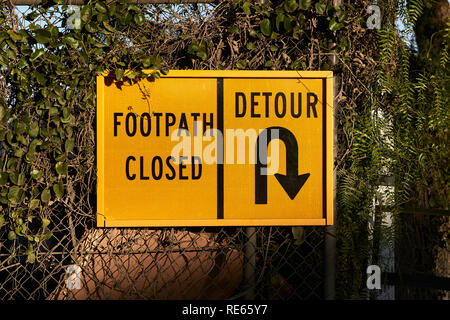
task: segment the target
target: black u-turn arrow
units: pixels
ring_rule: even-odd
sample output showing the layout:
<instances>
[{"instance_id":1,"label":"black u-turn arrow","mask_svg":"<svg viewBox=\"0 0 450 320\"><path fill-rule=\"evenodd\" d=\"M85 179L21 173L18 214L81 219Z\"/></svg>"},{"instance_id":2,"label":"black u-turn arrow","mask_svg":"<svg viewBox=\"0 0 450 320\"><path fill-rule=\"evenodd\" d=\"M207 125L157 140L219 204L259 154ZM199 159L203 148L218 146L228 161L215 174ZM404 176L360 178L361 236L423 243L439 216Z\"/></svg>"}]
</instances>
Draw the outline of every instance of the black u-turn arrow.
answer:
<instances>
[{"instance_id":1,"label":"black u-turn arrow","mask_svg":"<svg viewBox=\"0 0 450 320\"><path fill-rule=\"evenodd\" d=\"M261 172L263 168L267 168L267 150L269 142L274 138L281 140L284 142L286 149L286 175L276 173L275 176L292 201L298 193L310 175L309 173L298 175L298 146L297 141L292 132L285 128L281 127L270 127L262 131L258 137L256 143L256 153L255 157L256 161L255 168L255 204L267 204L267 174L262 174ZM272 137L271 134L272 130L278 130L278 137ZM267 136L267 140L266 143L259 141L262 136ZM261 158L265 157L266 164L261 163ZM261 146L262 150L258 150Z\"/></svg>"}]
</instances>

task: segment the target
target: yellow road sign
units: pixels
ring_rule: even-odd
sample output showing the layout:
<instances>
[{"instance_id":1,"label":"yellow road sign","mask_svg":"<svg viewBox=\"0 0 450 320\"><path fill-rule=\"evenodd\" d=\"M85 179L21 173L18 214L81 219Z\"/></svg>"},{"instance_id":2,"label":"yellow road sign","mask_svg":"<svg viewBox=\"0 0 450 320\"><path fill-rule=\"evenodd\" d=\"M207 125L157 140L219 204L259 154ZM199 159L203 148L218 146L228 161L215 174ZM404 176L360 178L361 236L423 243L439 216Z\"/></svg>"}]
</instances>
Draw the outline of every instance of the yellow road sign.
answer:
<instances>
[{"instance_id":1,"label":"yellow road sign","mask_svg":"<svg viewBox=\"0 0 450 320\"><path fill-rule=\"evenodd\" d=\"M154 82L144 80L132 85L115 81L104 76L97 77L97 223L98 227L165 226L245 226L268 225L333 225L333 108L332 71L171 71Z\"/></svg>"}]
</instances>

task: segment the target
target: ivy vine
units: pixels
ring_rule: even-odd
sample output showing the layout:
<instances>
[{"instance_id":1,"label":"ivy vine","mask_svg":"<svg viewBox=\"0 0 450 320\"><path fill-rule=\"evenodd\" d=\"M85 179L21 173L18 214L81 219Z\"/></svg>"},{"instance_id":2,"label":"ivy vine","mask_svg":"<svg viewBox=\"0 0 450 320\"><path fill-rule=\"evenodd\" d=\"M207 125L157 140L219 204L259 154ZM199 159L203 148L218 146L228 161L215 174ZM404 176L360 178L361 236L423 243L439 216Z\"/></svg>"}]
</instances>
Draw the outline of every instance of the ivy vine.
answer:
<instances>
[{"instance_id":1,"label":"ivy vine","mask_svg":"<svg viewBox=\"0 0 450 320\"><path fill-rule=\"evenodd\" d=\"M158 54L150 54L145 49L146 38L135 31L137 25L142 25L144 15L140 7L122 0L108 5L102 1L96 1L82 7L80 28L73 29L57 27L57 20L63 23L68 21L68 7L63 5L64 0L45 1L27 14L26 19L29 23L28 27L18 30L10 27L6 22L6 9L2 8L0 16L0 63L7 87L7 95L0 98L0 153L1 157L0 178L0 228L8 228L8 240L15 240L20 237L28 240L25 250L29 263L35 260L34 248L52 236L49 226L52 222L51 209L56 202L67 201L67 178L75 164L73 160L80 157L93 164L91 155L95 148L91 141L85 143L79 133L84 121L92 121L82 114L94 106L96 75L112 70L116 79L130 82L146 78L151 80L159 77L158 70L150 74L141 71L145 69L157 70L163 63ZM125 69L129 71L124 78Z\"/></svg>"}]
</instances>

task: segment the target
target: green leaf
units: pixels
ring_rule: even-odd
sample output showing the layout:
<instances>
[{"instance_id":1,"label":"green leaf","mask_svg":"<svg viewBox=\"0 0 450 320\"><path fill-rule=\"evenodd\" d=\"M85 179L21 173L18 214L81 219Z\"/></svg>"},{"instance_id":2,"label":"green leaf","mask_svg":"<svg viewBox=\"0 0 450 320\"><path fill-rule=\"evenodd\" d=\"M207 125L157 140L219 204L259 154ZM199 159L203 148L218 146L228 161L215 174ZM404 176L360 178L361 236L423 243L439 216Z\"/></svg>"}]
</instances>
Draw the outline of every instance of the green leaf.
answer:
<instances>
[{"instance_id":1,"label":"green leaf","mask_svg":"<svg viewBox=\"0 0 450 320\"><path fill-rule=\"evenodd\" d=\"M158 71L157 73L156 71L151 74L155 79L160 79L160 75Z\"/></svg>"},{"instance_id":2,"label":"green leaf","mask_svg":"<svg viewBox=\"0 0 450 320\"><path fill-rule=\"evenodd\" d=\"M106 14L101 13L97 14L97 20L100 24L101 23L108 20L108 18L107 14ZM107 39L108 41L108 38Z\"/></svg>"},{"instance_id":3,"label":"green leaf","mask_svg":"<svg viewBox=\"0 0 450 320\"><path fill-rule=\"evenodd\" d=\"M26 180L25 175L24 173L20 173L18 176L17 185L21 186L24 185L25 181Z\"/></svg>"},{"instance_id":4,"label":"green leaf","mask_svg":"<svg viewBox=\"0 0 450 320\"><path fill-rule=\"evenodd\" d=\"M18 142L19 142L24 145L28 144L27 143L27 142L24 136L22 135L18 135L16 138Z\"/></svg>"},{"instance_id":5,"label":"green leaf","mask_svg":"<svg viewBox=\"0 0 450 320\"><path fill-rule=\"evenodd\" d=\"M160 72L164 75L168 75L169 73L169 69L165 68L160 69Z\"/></svg>"},{"instance_id":6,"label":"green leaf","mask_svg":"<svg viewBox=\"0 0 450 320\"><path fill-rule=\"evenodd\" d=\"M15 134L20 135L26 132L26 124L20 121L16 120L14 124L14 130Z\"/></svg>"},{"instance_id":7,"label":"green leaf","mask_svg":"<svg viewBox=\"0 0 450 320\"><path fill-rule=\"evenodd\" d=\"M112 33L116 31L115 30L107 21L103 21L102 25L106 28L105 29ZM136 17L135 18L136 20Z\"/></svg>"},{"instance_id":8,"label":"green leaf","mask_svg":"<svg viewBox=\"0 0 450 320\"><path fill-rule=\"evenodd\" d=\"M322 15L325 11L327 6L326 3L322 2L319 2L315 4L315 9L318 14Z\"/></svg>"},{"instance_id":9,"label":"green leaf","mask_svg":"<svg viewBox=\"0 0 450 320\"><path fill-rule=\"evenodd\" d=\"M106 13L107 12L107 8L105 4L101 2L96 2L95 7L96 10L102 13Z\"/></svg>"},{"instance_id":10,"label":"green leaf","mask_svg":"<svg viewBox=\"0 0 450 320\"><path fill-rule=\"evenodd\" d=\"M116 69L115 72L115 79L118 81L122 79L124 72L124 70L122 69Z\"/></svg>"},{"instance_id":11,"label":"green leaf","mask_svg":"<svg viewBox=\"0 0 450 320\"><path fill-rule=\"evenodd\" d=\"M68 170L68 166L67 163L63 162L57 162L55 166L56 172L61 175L62 174L67 174Z\"/></svg>"},{"instance_id":12,"label":"green leaf","mask_svg":"<svg viewBox=\"0 0 450 320\"><path fill-rule=\"evenodd\" d=\"M266 18L267 19L262 20L261 24L260 25L261 32L266 36L269 36L271 33L271 25L270 20Z\"/></svg>"},{"instance_id":13,"label":"green leaf","mask_svg":"<svg viewBox=\"0 0 450 320\"><path fill-rule=\"evenodd\" d=\"M42 29L38 29L40 30L36 30L35 33L34 37L38 43L45 44L49 42L51 38L51 34L49 31Z\"/></svg>"},{"instance_id":14,"label":"green leaf","mask_svg":"<svg viewBox=\"0 0 450 320\"><path fill-rule=\"evenodd\" d=\"M18 178L19 174L16 172L11 172L9 175L10 180L13 184L17 185L18 183Z\"/></svg>"},{"instance_id":15,"label":"green leaf","mask_svg":"<svg viewBox=\"0 0 450 320\"><path fill-rule=\"evenodd\" d=\"M11 230L10 232L9 230L8 236L8 240L15 240L16 238L16 234L15 232Z\"/></svg>"},{"instance_id":16,"label":"green leaf","mask_svg":"<svg viewBox=\"0 0 450 320\"><path fill-rule=\"evenodd\" d=\"M31 61L33 61L37 59L43 55L45 54L45 52L43 48L35 50L31 55L30 60Z\"/></svg>"},{"instance_id":17,"label":"green leaf","mask_svg":"<svg viewBox=\"0 0 450 320\"><path fill-rule=\"evenodd\" d=\"M4 172L3 172L1 173L0 174L0 186L1 186L5 185L8 181L9 176L8 173Z\"/></svg>"},{"instance_id":18,"label":"green leaf","mask_svg":"<svg viewBox=\"0 0 450 320\"><path fill-rule=\"evenodd\" d=\"M44 74L43 73L35 72L34 74L37 81L37 82L43 86L44 86L46 82L46 78Z\"/></svg>"},{"instance_id":19,"label":"green leaf","mask_svg":"<svg viewBox=\"0 0 450 320\"><path fill-rule=\"evenodd\" d=\"M18 159L16 158L10 158L7 163L7 170L13 170L15 166L16 167L18 163Z\"/></svg>"},{"instance_id":20,"label":"green leaf","mask_svg":"<svg viewBox=\"0 0 450 320\"><path fill-rule=\"evenodd\" d=\"M45 218L42 218L42 228L44 229L50 224L50 220Z\"/></svg>"},{"instance_id":21,"label":"green leaf","mask_svg":"<svg viewBox=\"0 0 450 320\"><path fill-rule=\"evenodd\" d=\"M63 37L62 41L67 44L71 46L73 49L77 49L79 46L79 41L74 38L70 36L66 36L64 37Z\"/></svg>"},{"instance_id":22,"label":"green leaf","mask_svg":"<svg viewBox=\"0 0 450 320\"><path fill-rule=\"evenodd\" d=\"M348 16L346 11L342 10L338 12L338 20L339 22L343 22L347 17Z\"/></svg>"},{"instance_id":23,"label":"green leaf","mask_svg":"<svg viewBox=\"0 0 450 320\"><path fill-rule=\"evenodd\" d=\"M30 174L31 174L32 178L36 180L38 180L42 175L41 171L37 169L33 169Z\"/></svg>"},{"instance_id":24,"label":"green leaf","mask_svg":"<svg viewBox=\"0 0 450 320\"><path fill-rule=\"evenodd\" d=\"M8 30L7 32L12 40L15 42L19 42L20 41L24 42L27 39L23 39L23 35L19 33L12 30Z\"/></svg>"},{"instance_id":25,"label":"green leaf","mask_svg":"<svg viewBox=\"0 0 450 320\"><path fill-rule=\"evenodd\" d=\"M16 234L20 236L24 236L24 234L26 231L26 226L22 224L22 225L19 224L14 230ZM19 220L21 220L20 218Z\"/></svg>"},{"instance_id":26,"label":"green leaf","mask_svg":"<svg viewBox=\"0 0 450 320\"><path fill-rule=\"evenodd\" d=\"M0 121L2 120L6 113L6 108L2 105L0 103ZM4 100L0 101L3 102L3 101ZM1 99L3 99L2 97Z\"/></svg>"},{"instance_id":27,"label":"green leaf","mask_svg":"<svg viewBox=\"0 0 450 320\"><path fill-rule=\"evenodd\" d=\"M296 226L292 227L292 233L295 240L295 245L299 245L302 244L306 237L306 233L305 232L304 227L299 226Z\"/></svg>"},{"instance_id":28,"label":"green leaf","mask_svg":"<svg viewBox=\"0 0 450 320\"><path fill-rule=\"evenodd\" d=\"M155 68L159 67L161 65L162 61L161 57L157 55L150 55L150 56L143 59L141 61L144 65L144 67L148 67ZM193 51L192 53L194 53Z\"/></svg>"},{"instance_id":29,"label":"green leaf","mask_svg":"<svg viewBox=\"0 0 450 320\"><path fill-rule=\"evenodd\" d=\"M31 123L29 128L28 133L31 137L37 137L39 133L39 126L37 122L32 122L34 123Z\"/></svg>"},{"instance_id":30,"label":"green leaf","mask_svg":"<svg viewBox=\"0 0 450 320\"><path fill-rule=\"evenodd\" d=\"M27 255L27 259L26 262L29 263L34 263L35 261L35 255L34 253L30 253Z\"/></svg>"},{"instance_id":31,"label":"green leaf","mask_svg":"<svg viewBox=\"0 0 450 320\"><path fill-rule=\"evenodd\" d=\"M51 197L51 193L49 189L45 189L41 194L41 201L44 203L48 203Z\"/></svg>"},{"instance_id":32,"label":"green leaf","mask_svg":"<svg viewBox=\"0 0 450 320\"><path fill-rule=\"evenodd\" d=\"M344 26L343 23L340 23L335 20L335 18L334 18L330 21L329 25L329 29L333 31L337 31L343 27Z\"/></svg>"},{"instance_id":33,"label":"green leaf","mask_svg":"<svg viewBox=\"0 0 450 320\"><path fill-rule=\"evenodd\" d=\"M6 52L9 58L13 60L17 58L17 56L14 50L10 49L7 49Z\"/></svg>"},{"instance_id":34,"label":"green leaf","mask_svg":"<svg viewBox=\"0 0 450 320\"><path fill-rule=\"evenodd\" d=\"M245 69L247 66L247 61L243 60L241 60L237 62L236 67L240 69Z\"/></svg>"},{"instance_id":35,"label":"green leaf","mask_svg":"<svg viewBox=\"0 0 450 320\"><path fill-rule=\"evenodd\" d=\"M144 68L146 68L150 66L151 65L151 61L150 57L146 57L142 59L141 58L141 62Z\"/></svg>"},{"instance_id":36,"label":"green leaf","mask_svg":"<svg viewBox=\"0 0 450 320\"><path fill-rule=\"evenodd\" d=\"M38 139L33 139L30 144L29 147L29 151L36 151L36 147L42 145L42 141Z\"/></svg>"},{"instance_id":37,"label":"green leaf","mask_svg":"<svg viewBox=\"0 0 450 320\"><path fill-rule=\"evenodd\" d=\"M21 58L18 65L20 69L21 68L24 68L29 66L26 59L22 58Z\"/></svg>"},{"instance_id":38,"label":"green leaf","mask_svg":"<svg viewBox=\"0 0 450 320\"><path fill-rule=\"evenodd\" d=\"M14 156L18 158L21 158L23 155L24 154L24 150L21 148L17 148L14 152Z\"/></svg>"},{"instance_id":39,"label":"green leaf","mask_svg":"<svg viewBox=\"0 0 450 320\"><path fill-rule=\"evenodd\" d=\"M49 26L47 28L50 33L52 38L56 38L59 37L59 31L57 26L53 25Z\"/></svg>"},{"instance_id":40,"label":"green leaf","mask_svg":"<svg viewBox=\"0 0 450 320\"><path fill-rule=\"evenodd\" d=\"M138 6L134 4L129 4L127 10L132 10L138 12L140 12L140 10Z\"/></svg>"},{"instance_id":41,"label":"green leaf","mask_svg":"<svg viewBox=\"0 0 450 320\"><path fill-rule=\"evenodd\" d=\"M276 23L275 24L278 31L279 29L279 24L284 21L285 16L283 16L285 15L281 13L277 15L276 19Z\"/></svg>"},{"instance_id":42,"label":"green leaf","mask_svg":"<svg viewBox=\"0 0 450 320\"><path fill-rule=\"evenodd\" d=\"M230 33L235 33L239 32L239 30L238 26L233 26L229 28L228 31Z\"/></svg>"},{"instance_id":43,"label":"green leaf","mask_svg":"<svg viewBox=\"0 0 450 320\"><path fill-rule=\"evenodd\" d=\"M0 215L0 227L1 227L5 224L5 220L4 215Z\"/></svg>"},{"instance_id":44,"label":"green leaf","mask_svg":"<svg viewBox=\"0 0 450 320\"><path fill-rule=\"evenodd\" d=\"M288 0L284 2L284 7L287 12L291 12L295 11L298 7L297 1L295 0Z\"/></svg>"},{"instance_id":45,"label":"green leaf","mask_svg":"<svg viewBox=\"0 0 450 320\"><path fill-rule=\"evenodd\" d=\"M82 21L82 22L86 23L91 20L92 8L90 5L87 5L83 6L80 12L80 17Z\"/></svg>"},{"instance_id":46,"label":"green leaf","mask_svg":"<svg viewBox=\"0 0 450 320\"><path fill-rule=\"evenodd\" d=\"M1 33L0 31L0 42L1 44L4 40L9 38L9 36L7 32L6 31L2 31Z\"/></svg>"},{"instance_id":47,"label":"green leaf","mask_svg":"<svg viewBox=\"0 0 450 320\"><path fill-rule=\"evenodd\" d=\"M25 124L29 125L31 121L31 115L29 114L25 114L22 116L22 120Z\"/></svg>"},{"instance_id":48,"label":"green leaf","mask_svg":"<svg viewBox=\"0 0 450 320\"><path fill-rule=\"evenodd\" d=\"M252 50L256 47L253 42L248 42L250 43L247 43L246 47L248 50Z\"/></svg>"},{"instance_id":49,"label":"green leaf","mask_svg":"<svg viewBox=\"0 0 450 320\"><path fill-rule=\"evenodd\" d=\"M65 149L66 153L72 152L74 148L74 140L72 139L67 139L65 142Z\"/></svg>"},{"instance_id":50,"label":"green leaf","mask_svg":"<svg viewBox=\"0 0 450 320\"><path fill-rule=\"evenodd\" d=\"M30 201L29 207L30 209L34 209L38 208L40 204L40 200L38 199L34 199Z\"/></svg>"},{"instance_id":51,"label":"green leaf","mask_svg":"<svg viewBox=\"0 0 450 320\"><path fill-rule=\"evenodd\" d=\"M32 11L32 12L26 15L25 18L28 21L34 21L39 15L40 14L36 11Z\"/></svg>"},{"instance_id":52,"label":"green leaf","mask_svg":"<svg viewBox=\"0 0 450 320\"><path fill-rule=\"evenodd\" d=\"M50 239L53 235L53 233L51 232L49 232L45 234L43 238L44 241Z\"/></svg>"},{"instance_id":53,"label":"green leaf","mask_svg":"<svg viewBox=\"0 0 450 320\"><path fill-rule=\"evenodd\" d=\"M299 8L303 10L307 10L311 5L312 0L299 0Z\"/></svg>"},{"instance_id":54,"label":"green leaf","mask_svg":"<svg viewBox=\"0 0 450 320\"><path fill-rule=\"evenodd\" d=\"M294 20L290 17L286 17L286 19L284 19L284 26L285 30L289 32L292 31L293 27L292 28L292 23Z\"/></svg>"},{"instance_id":55,"label":"green leaf","mask_svg":"<svg viewBox=\"0 0 450 320\"><path fill-rule=\"evenodd\" d=\"M243 3L242 8L245 14L250 15L251 13L251 3L249 2L244 2L244 5Z\"/></svg>"},{"instance_id":56,"label":"green leaf","mask_svg":"<svg viewBox=\"0 0 450 320\"><path fill-rule=\"evenodd\" d=\"M65 153L60 153L60 151L58 150L56 150L55 155L55 159L57 162L61 162L65 161L66 157Z\"/></svg>"},{"instance_id":57,"label":"green leaf","mask_svg":"<svg viewBox=\"0 0 450 320\"><path fill-rule=\"evenodd\" d=\"M200 49L197 53L197 56L201 58L202 60L206 60L207 58L207 54L205 50L204 49Z\"/></svg>"},{"instance_id":58,"label":"green leaf","mask_svg":"<svg viewBox=\"0 0 450 320\"><path fill-rule=\"evenodd\" d=\"M254 31L256 30L251 30L249 33L250 36L254 38L257 38L258 36L258 32Z\"/></svg>"},{"instance_id":59,"label":"green leaf","mask_svg":"<svg viewBox=\"0 0 450 320\"><path fill-rule=\"evenodd\" d=\"M33 163L37 158L36 154L34 150L29 150L29 152L27 152L26 157L26 161L29 163Z\"/></svg>"},{"instance_id":60,"label":"green leaf","mask_svg":"<svg viewBox=\"0 0 450 320\"><path fill-rule=\"evenodd\" d=\"M6 57L0 50L0 67L4 66L6 69L9 65L9 61L8 57ZM23 68L23 64L21 67L21 62L20 60L19 63L19 68ZM22 61L24 61L24 59L22 58L23 59ZM8 55L9 57L9 54Z\"/></svg>"},{"instance_id":61,"label":"green leaf","mask_svg":"<svg viewBox=\"0 0 450 320\"><path fill-rule=\"evenodd\" d=\"M10 204L14 204L14 205L19 203L22 196L23 192L20 188L16 186L13 186L9 188L8 195L8 200L12 203Z\"/></svg>"},{"instance_id":62,"label":"green leaf","mask_svg":"<svg viewBox=\"0 0 450 320\"><path fill-rule=\"evenodd\" d=\"M277 274L271 276L270 281L271 286L278 287L282 284L283 280L282 276L281 275L277 273Z\"/></svg>"},{"instance_id":63,"label":"green leaf","mask_svg":"<svg viewBox=\"0 0 450 320\"><path fill-rule=\"evenodd\" d=\"M144 20L144 15L142 14L138 14L134 15L134 20L137 25L141 25L143 24L145 19Z\"/></svg>"},{"instance_id":64,"label":"green leaf","mask_svg":"<svg viewBox=\"0 0 450 320\"><path fill-rule=\"evenodd\" d=\"M64 194L64 186L62 182L61 181L53 185L53 190L57 198L62 198Z\"/></svg>"},{"instance_id":65,"label":"green leaf","mask_svg":"<svg viewBox=\"0 0 450 320\"><path fill-rule=\"evenodd\" d=\"M50 107L49 110L49 116L55 116L59 114L59 111L57 107Z\"/></svg>"},{"instance_id":66,"label":"green leaf","mask_svg":"<svg viewBox=\"0 0 450 320\"><path fill-rule=\"evenodd\" d=\"M97 28L96 24L92 22L90 22L84 25L84 26L87 31L91 33L93 33L97 32L98 29Z\"/></svg>"}]
</instances>

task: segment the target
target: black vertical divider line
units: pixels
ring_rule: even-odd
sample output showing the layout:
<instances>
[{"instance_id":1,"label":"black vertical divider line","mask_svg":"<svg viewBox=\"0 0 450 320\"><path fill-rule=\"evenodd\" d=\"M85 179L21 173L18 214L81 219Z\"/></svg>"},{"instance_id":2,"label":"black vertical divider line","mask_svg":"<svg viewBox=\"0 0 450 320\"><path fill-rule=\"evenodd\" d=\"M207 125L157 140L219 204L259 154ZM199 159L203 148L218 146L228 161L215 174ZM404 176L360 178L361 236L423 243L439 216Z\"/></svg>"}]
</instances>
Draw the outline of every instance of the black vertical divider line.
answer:
<instances>
[{"instance_id":1,"label":"black vertical divider line","mask_svg":"<svg viewBox=\"0 0 450 320\"><path fill-rule=\"evenodd\" d=\"M221 142L221 146L218 144L217 165L217 219L224 219L224 163L224 139L223 132L224 134L223 103L223 78L217 78L217 129L222 135L223 138ZM217 139L218 143L221 141Z\"/></svg>"}]
</instances>

